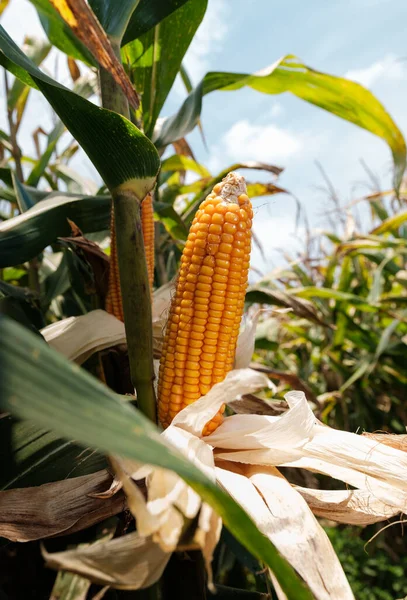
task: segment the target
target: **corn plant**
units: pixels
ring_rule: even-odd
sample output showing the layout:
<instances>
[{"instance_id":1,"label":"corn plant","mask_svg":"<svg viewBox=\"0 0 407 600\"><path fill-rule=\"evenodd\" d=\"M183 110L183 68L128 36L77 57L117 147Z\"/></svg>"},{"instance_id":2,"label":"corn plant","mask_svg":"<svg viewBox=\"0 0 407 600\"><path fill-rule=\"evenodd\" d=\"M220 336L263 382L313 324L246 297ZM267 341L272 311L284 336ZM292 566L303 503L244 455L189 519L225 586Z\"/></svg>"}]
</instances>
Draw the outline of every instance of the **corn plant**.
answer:
<instances>
[{"instance_id":1,"label":"corn plant","mask_svg":"<svg viewBox=\"0 0 407 600\"><path fill-rule=\"evenodd\" d=\"M149 1L75 0L32 0L51 43L67 55L74 85L69 90L39 68L50 47L28 42L22 51L0 26L0 62L6 73L10 132L2 134L2 221L0 225L1 308L1 405L5 415L0 421L5 458L2 473L2 536L18 544L47 539L43 554L46 564L58 570L51 596L85 598L97 584L96 598L116 590L147 590L148 598L206 597L209 589L219 594L258 597L264 592L291 599L354 597L326 535L313 516L319 512L310 490L298 493L276 468L304 459L315 469L315 447L326 448L326 431L316 422L304 396L295 391L286 395L290 410L276 423L266 415L233 414L219 427L226 404L269 385L264 374L247 368L252 345L239 334L249 267L251 216L249 197L286 192L273 182L244 184L242 176L224 172L214 176L196 162L184 136L200 123L203 97L214 90L232 91L247 86L265 94L290 93L372 132L388 144L394 160L394 189L398 195L407 153L402 133L377 99L360 85L313 70L289 54L258 74L208 73L171 117L160 114L178 72L187 80L181 62L206 11L206 0ZM403 333L403 320L398 308L399 284L364 302L352 286L335 289L338 257L360 251L339 246L323 285L279 292L260 284L245 297L250 303L271 303L297 308L331 341L335 330L335 349L343 344L349 362L345 320L340 327L325 320L333 297L344 320L352 310L351 301L368 314L376 326L388 328L377 361L394 332ZM375 457L362 466L374 489L372 514L362 512L361 522L378 522L400 511L404 490L400 481L406 467L402 450L332 430L339 445L350 439ZM47 138L46 150L30 160L17 145L17 132L31 87L40 90L60 120ZM91 192L68 167L79 143L103 179L104 186ZM244 581L238 591L225 584L231 564L243 565ZM357 488L356 498L365 498L358 465L341 478ZM227 170L260 169L277 176L282 169L261 163L240 163ZM164 340L162 316L172 294L171 278L179 275ZM159 401L157 418L154 360L161 355ZM65 127L74 138L63 152L55 151ZM312 309L300 294L331 299ZM239 446L240 430L253 437L254 449ZM100 101L92 102L95 72L99 79ZM77 76L80 61L91 71L85 81ZM288 535L281 540L280 521L272 516L277 508ZM291 446L289 431L297 431L298 414L302 414L300 431ZM314 373L299 375L307 379L306 391L312 390ZM332 452L332 471L339 469L341 457ZM336 519L356 519L353 507ZM382 293L390 293L390 309L383 308ZM198 175L191 184L184 180L188 169ZM11 594L18 595L22 584L13 580ZM390 224L378 233L393 231L402 221ZM163 160L163 152L172 145L175 153ZM385 471L391 453L393 472ZM62 544L49 541L59 535ZM20 507L27 511L22 523ZM296 545L304 545L299 558Z\"/></svg>"}]
</instances>

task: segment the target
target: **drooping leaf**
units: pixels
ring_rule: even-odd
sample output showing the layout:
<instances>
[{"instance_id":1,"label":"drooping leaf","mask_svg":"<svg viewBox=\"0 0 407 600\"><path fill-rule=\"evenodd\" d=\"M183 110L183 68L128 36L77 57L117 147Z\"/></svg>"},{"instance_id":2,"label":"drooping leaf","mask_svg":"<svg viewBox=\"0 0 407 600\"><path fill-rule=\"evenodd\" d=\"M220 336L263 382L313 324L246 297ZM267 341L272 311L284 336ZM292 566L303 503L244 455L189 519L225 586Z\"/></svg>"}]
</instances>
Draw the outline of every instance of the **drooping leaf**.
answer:
<instances>
[{"instance_id":1,"label":"drooping leaf","mask_svg":"<svg viewBox=\"0 0 407 600\"><path fill-rule=\"evenodd\" d=\"M285 92L290 92L300 98L373 133L387 142L392 152L395 167L394 182L395 190L399 189L406 162L406 145L402 134L393 120L373 94L358 83L317 71L305 65L295 56L287 55L261 71L251 75L220 72L209 72L197 87L189 95L177 113L157 124L153 138L158 148L166 146L174 140L184 136L195 126L200 115L203 96L216 90L231 91L248 86L257 91L268 94L279 94Z\"/></svg>"},{"instance_id":2,"label":"drooping leaf","mask_svg":"<svg viewBox=\"0 0 407 600\"><path fill-rule=\"evenodd\" d=\"M244 511L200 470L162 439L156 429L141 413L122 401L104 385L48 348L44 343L15 323L5 318L0 318L0 335L3 342L0 349L1 381L0 398L3 409L57 431L67 439L74 438L83 443L120 456L170 469L178 473L209 504L215 509L238 540L255 556L271 568L289 600L311 599L310 593L298 579L293 570L279 554L271 543L258 529Z\"/></svg>"},{"instance_id":3,"label":"drooping leaf","mask_svg":"<svg viewBox=\"0 0 407 600\"><path fill-rule=\"evenodd\" d=\"M152 143L128 120L116 113L98 107L58 83L39 70L20 50L0 25L0 63L27 84L39 88L71 133L78 141L88 155L108 187L112 190L124 184L131 187L138 197L142 199L154 186L160 163L158 154Z\"/></svg>"},{"instance_id":4,"label":"drooping leaf","mask_svg":"<svg viewBox=\"0 0 407 600\"><path fill-rule=\"evenodd\" d=\"M48 0L30 0L36 9L42 26L51 44L66 54L91 66L96 66L97 64L89 50L80 42L71 29L60 16L57 11Z\"/></svg>"},{"instance_id":5,"label":"drooping leaf","mask_svg":"<svg viewBox=\"0 0 407 600\"><path fill-rule=\"evenodd\" d=\"M39 202L33 207L24 213L0 223L0 267L17 265L29 260L40 253L44 248L56 241L58 237L69 236L71 231L68 219L76 223L81 230L86 233L105 230L109 229L111 200L110 196L82 196L66 194L53 193L46 199Z\"/></svg>"},{"instance_id":6,"label":"drooping leaf","mask_svg":"<svg viewBox=\"0 0 407 600\"><path fill-rule=\"evenodd\" d=\"M190 0L175 11L158 25L123 48L122 53L124 62L130 71L132 80L136 88L142 97L144 129L150 138L159 114L177 75L183 58L206 11L207 0Z\"/></svg>"}]
</instances>

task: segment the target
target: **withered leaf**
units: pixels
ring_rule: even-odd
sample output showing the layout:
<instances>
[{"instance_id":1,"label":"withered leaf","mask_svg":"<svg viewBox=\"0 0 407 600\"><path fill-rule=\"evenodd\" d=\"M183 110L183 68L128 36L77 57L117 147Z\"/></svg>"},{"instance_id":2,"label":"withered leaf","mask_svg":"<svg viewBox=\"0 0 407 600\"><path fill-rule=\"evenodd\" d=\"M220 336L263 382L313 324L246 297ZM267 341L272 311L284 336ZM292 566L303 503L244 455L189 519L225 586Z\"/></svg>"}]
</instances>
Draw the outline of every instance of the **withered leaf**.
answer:
<instances>
[{"instance_id":1,"label":"withered leaf","mask_svg":"<svg viewBox=\"0 0 407 600\"><path fill-rule=\"evenodd\" d=\"M25 542L79 531L119 513L125 509L125 499L123 493L119 492L111 497L101 499L92 495L100 493L108 489L112 481L112 477L105 469L92 474L46 484L36 487L13 489L0 492L0 536L15 542Z\"/></svg>"}]
</instances>

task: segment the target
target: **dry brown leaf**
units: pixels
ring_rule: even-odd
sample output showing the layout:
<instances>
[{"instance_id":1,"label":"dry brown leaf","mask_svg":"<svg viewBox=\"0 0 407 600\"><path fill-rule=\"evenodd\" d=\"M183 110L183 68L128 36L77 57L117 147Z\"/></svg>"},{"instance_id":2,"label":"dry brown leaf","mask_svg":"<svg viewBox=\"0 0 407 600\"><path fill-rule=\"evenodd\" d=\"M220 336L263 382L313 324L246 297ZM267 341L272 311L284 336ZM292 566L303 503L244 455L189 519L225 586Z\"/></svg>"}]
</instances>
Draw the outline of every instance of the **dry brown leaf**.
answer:
<instances>
[{"instance_id":1,"label":"dry brown leaf","mask_svg":"<svg viewBox=\"0 0 407 600\"><path fill-rule=\"evenodd\" d=\"M129 102L134 109L138 109L140 104L139 98L114 51L107 35L89 6L84 0L50 0L52 4L67 24L68 24L75 34L96 59L100 65L110 73L116 82L122 89Z\"/></svg>"},{"instance_id":2,"label":"dry brown leaf","mask_svg":"<svg viewBox=\"0 0 407 600\"><path fill-rule=\"evenodd\" d=\"M148 587L160 578L171 555L161 550L159 546L150 538L141 538L136 531L127 535L105 542L99 542L93 545L63 552L49 553L43 549L43 555L48 567L74 572L101 585L107 585L119 589L138 589Z\"/></svg>"},{"instance_id":3,"label":"dry brown leaf","mask_svg":"<svg viewBox=\"0 0 407 600\"><path fill-rule=\"evenodd\" d=\"M270 539L279 551L303 578L312 592L316 600L353 600L354 596L337 557L326 534L313 515L304 500L282 475L274 467L260 467L253 465L238 465L224 462L224 467L216 469L218 481L245 510L252 517L260 531Z\"/></svg>"},{"instance_id":4,"label":"dry brown leaf","mask_svg":"<svg viewBox=\"0 0 407 600\"><path fill-rule=\"evenodd\" d=\"M407 451L407 434L398 434L376 433L372 433L364 432L362 435L370 439L378 442L383 444L405 452Z\"/></svg>"},{"instance_id":5,"label":"dry brown leaf","mask_svg":"<svg viewBox=\"0 0 407 600\"><path fill-rule=\"evenodd\" d=\"M303 497L315 515L334 521L347 524L361 526L383 521L392 517L400 513L400 509L383 502L377 498L368 490L328 490L310 489L297 486L295 488Z\"/></svg>"},{"instance_id":6,"label":"dry brown leaf","mask_svg":"<svg viewBox=\"0 0 407 600\"><path fill-rule=\"evenodd\" d=\"M91 494L100 493L110 486L113 477L105 470L93 474L45 484L37 487L13 489L0 492L0 536L15 542L25 542L79 531L119 513L125 509L125 496L120 492L107 499L94 498Z\"/></svg>"},{"instance_id":7,"label":"dry brown leaf","mask_svg":"<svg viewBox=\"0 0 407 600\"><path fill-rule=\"evenodd\" d=\"M73 82L75 82L79 79L81 75L80 70L76 62L72 57L68 56L67 59L68 68Z\"/></svg>"}]
</instances>

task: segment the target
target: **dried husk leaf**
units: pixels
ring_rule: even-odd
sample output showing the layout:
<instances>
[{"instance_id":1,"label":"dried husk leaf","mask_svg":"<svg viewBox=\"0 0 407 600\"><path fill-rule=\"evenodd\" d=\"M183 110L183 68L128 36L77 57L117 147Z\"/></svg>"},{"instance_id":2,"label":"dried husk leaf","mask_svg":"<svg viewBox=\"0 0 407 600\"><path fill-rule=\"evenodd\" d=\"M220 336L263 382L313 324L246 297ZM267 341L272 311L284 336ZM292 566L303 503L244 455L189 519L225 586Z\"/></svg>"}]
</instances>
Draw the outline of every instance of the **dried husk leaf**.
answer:
<instances>
[{"instance_id":1,"label":"dried husk leaf","mask_svg":"<svg viewBox=\"0 0 407 600\"><path fill-rule=\"evenodd\" d=\"M120 344L126 343L125 328L123 323L115 317L103 310L98 309L81 316L68 318L57 322L50 325L41 330L42 335L50 346L71 360L78 364L82 364L95 352Z\"/></svg>"},{"instance_id":2,"label":"dried husk leaf","mask_svg":"<svg viewBox=\"0 0 407 600\"><path fill-rule=\"evenodd\" d=\"M360 526L364 526L374 523L389 519L400 512L399 508L390 506L377 498L369 490L328 490L310 489L297 486L295 488L303 497L314 514L320 517L341 523Z\"/></svg>"},{"instance_id":3,"label":"dried husk leaf","mask_svg":"<svg viewBox=\"0 0 407 600\"><path fill-rule=\"evenodd\" d=\"M262 310L257 310L253 315L247 314L244 319L244 326L239 335L236 348L234 367L236 369L248 368L250 364L254 352L255 344L255 339L257 324Z\"/></svg>"},{"instance_id":4,"label":"dried husk leaf","mask_svg":"<svg viewBox=\"0 0 407 600\"><path fill-rule=\"evenodd\" d=\"M279 472L275 468L245 466L225 463L225 468L216 468L218 481L249 514L263 533L272 541L281 553L304 579L317 600L350 600L354 597L338 559L326 534L315 518L304 500Z\"/></svg>"},{"instance_id":5,"label":"dried husk leaf","mask_svg":"<svg viewBox=\"0 0 407 600\"><path fill-rule=\"evenodd\" d=\"M205 424L213 418L223 404L233 400L238 396L256 391L261 388L268 387L269 383L268 378L262 374L249 369L240 369L229 372L223 381L215 385L206 395L184 409L175 416L170 427L166 431L172 428L180 428L191 433L196 436L200 436ZM212 445L211 436L204 440ZM224 425L229 421L230 417L224 421Z\"/></svg>"},{"instance_id":6,"label":"dried husk leaf","mask_svg":"<svg viewBox=\"0 0 407 600\"><path fill-rule=\"evenodd\" d=\"M0 536L16 542L26 542L71 533L85 529L109 517L117 514L125 509L125 496L120 492L106 499L102 499L92 496L109 488L112 478L108 471L104 470L93 474L50 483L35 487L13 489L0 492Z\"/></svg>"},{"instance_id":7,"label":"dried husk leaf","mask_svg":"<svg viewBox=\"0 0 407 600\"><path fill-rule=\"evenodd\" d=\"M142 538L137 531L106 542L99 542L88 547L54 553L49 553L43 550L43 556L48 567L70 571L87 578L101 585L108 585L117 589L130 590L145 588L150 586L160 578L171 555L165 552L150 538Z\"/></svg>"}]
</instances>

